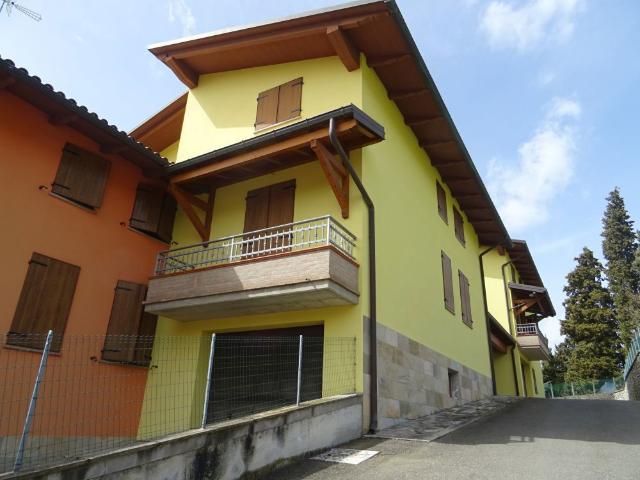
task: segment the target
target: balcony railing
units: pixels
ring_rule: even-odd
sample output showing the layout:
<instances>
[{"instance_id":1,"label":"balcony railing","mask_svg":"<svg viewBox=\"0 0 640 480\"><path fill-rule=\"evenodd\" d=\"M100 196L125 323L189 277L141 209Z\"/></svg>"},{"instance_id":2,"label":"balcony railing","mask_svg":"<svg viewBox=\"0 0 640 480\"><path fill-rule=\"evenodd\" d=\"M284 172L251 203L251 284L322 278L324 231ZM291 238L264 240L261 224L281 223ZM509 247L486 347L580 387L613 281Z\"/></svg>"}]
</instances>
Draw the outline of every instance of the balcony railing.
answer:
<instances>
[{"instance_id":1,"label":"balcony railing","mask_svg":"<svg viewBox=\"0 0 640 480\"><path fill-rule=\"evenodd\" d=\"M517 324L517 335L521 336L537 335L548 349L548 340L540 330L537 323L529 323L525 324Z\"/></svg>"},{"instance_id":2,"label":"balcony railing","mask_svg":"<svg viewBox=\"0 0 640 480\"><path fill-rule=\"evenodd\" d=\"M305 250L322 246L332 246L350 258L354 258L356 237L329 215L311 219L244 233L165 251L158 253L154 274L159 275L188 271L265 256L294 251Z\"/></svg>"}]
</instances>

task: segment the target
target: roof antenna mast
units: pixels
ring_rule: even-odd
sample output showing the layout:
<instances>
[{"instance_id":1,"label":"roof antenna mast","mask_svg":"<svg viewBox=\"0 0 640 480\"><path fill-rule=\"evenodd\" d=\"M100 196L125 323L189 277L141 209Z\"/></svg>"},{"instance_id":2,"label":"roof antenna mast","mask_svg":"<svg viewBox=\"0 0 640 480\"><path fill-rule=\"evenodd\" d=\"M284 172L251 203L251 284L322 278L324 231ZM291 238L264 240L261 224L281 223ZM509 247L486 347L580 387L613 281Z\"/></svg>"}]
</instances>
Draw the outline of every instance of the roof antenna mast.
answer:
<instances>
[{"instance_id":1,"label":"roof antenna mast","mask_svg":"<svg viewBox=\"0 0 640 480\"><path fill-rule=\"evenodd\" d=\"M18 11L24 14L30 18L36 21L42 21L42 16L38 13L34 11L19 4L12 0L0 0L0 13L6 7L7 16L11 16L11 12L14 8Z\"/></svg>"}]
</instances>

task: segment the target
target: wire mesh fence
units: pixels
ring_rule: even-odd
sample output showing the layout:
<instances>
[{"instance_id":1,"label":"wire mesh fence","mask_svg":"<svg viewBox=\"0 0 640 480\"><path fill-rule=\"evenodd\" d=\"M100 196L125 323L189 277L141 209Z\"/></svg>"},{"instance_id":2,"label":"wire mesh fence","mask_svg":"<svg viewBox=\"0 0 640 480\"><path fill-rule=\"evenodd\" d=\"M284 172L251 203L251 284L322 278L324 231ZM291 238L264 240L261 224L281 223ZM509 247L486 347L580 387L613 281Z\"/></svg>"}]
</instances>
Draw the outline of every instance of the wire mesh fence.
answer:
<instances>
[{"instance_id":1,"label":"wire mesh fence","mask_svg":"<svg viewBox=\"0 0 640 480\"><path fill-rule=\"evenodd\" d=\"M50 350L45 367L41 368L46 336L17 338L0 335L0 388L0 473L42 467L80 459L90 455L132 445L201 426L314 399L356 392L356 347L354 338L289 336L217 335L212 343L212 335L167 337L89 336L63 336L58 352ZM121 362L107 361L120 349L134 349L133 361ZM34 389L39 370L41 379L36 399Z\"/></svg>"},{"instance_id":2,"label":"wire mesh fence","mask_svg":"<svg viewBox=\"0 0 640 480\"><path fill-rule=\"evenodd\" d=\"M624 388L624 376L619 376L606 379L577 380L572 382L558 383L554 383L548 382L544 384L545 390L545 397L550 398L602 396L612 394L620 389Z\"/></svg>"}]
</instances>

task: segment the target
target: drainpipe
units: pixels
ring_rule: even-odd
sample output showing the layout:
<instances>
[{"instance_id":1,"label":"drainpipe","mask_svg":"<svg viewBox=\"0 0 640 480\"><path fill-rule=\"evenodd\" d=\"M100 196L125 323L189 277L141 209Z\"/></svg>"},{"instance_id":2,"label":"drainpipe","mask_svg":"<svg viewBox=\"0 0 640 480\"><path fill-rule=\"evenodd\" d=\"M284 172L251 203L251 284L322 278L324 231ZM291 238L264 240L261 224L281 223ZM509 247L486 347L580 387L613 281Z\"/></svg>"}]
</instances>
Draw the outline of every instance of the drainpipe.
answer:
<instances>
[{"instance_id":1,"label":"drainpipe","mask_svg":"<svg viewBox=\"0 0 640 480\"><path fill-rule=\"evenodd\" d=\"M501 268L506 305L507 317L509 325L509 330L513 338L517 338L514 335L513 328L511 320L511 309L509 305L510 301L509 300L508 288L506 279L505 270L506 266L512 265L512 261L504 263ZM518 380L516 364L515 355L515 351L516 347L515 345L511 347L512 367L513 371L516 396L520 396Z\"/></svg>"},{"instance_id":2,"label":"drainpipe","mask_svg":"<svg viewBox=\"0 0 640 480\"><path fill-rule=\"evenodd\" d=\"M491 326L490 325L485 278L484 273L483 257L497 247L497 245L487 249L480 253L479 258L481 281L484 308L485 312L485 320L487 332L487 341L489 350L490 364L492 387L493 395L497 395L497 388L496 384L495 373L493 349L491 344L490 331Z\"/></svg>"},{"instance_id":3,"label":"drainpipe","mask_svg":"<svg viewBox=\"0 0 640 480\"><path fill-rule=\"evenodd\" d=\"M369 278L369 300L370 326L369 330L370 344L369 348L370 354L370 431L374 433L377 429L378 390L377 379L377 325L376 302L375 234L375 216L374 205L337 136L335 129L335 119L331 118L329 122L329 136L331 144L340 157L343 164L349 173L357 187L368 210Z\"/></svg>"}]
</instances>

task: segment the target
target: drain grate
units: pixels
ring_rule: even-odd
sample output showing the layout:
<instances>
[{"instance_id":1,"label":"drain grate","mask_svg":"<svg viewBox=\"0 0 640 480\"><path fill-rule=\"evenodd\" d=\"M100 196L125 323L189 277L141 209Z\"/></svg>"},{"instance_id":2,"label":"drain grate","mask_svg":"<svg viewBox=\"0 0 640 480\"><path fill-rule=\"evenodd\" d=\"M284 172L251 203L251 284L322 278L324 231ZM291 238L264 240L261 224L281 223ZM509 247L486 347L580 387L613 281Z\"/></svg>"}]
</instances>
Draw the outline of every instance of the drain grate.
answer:
<instances>
[{"instance_id":1,"label":"drain grate","mask_svg":"<svg viewBox=\"0 0 640 480\"><path fill-rule=\"evenodd\" d=\"M342 463L357 465L379 453L378 451L335 448L311 458L311 459L329 462Z\"/></svg>"}]
</instances>

